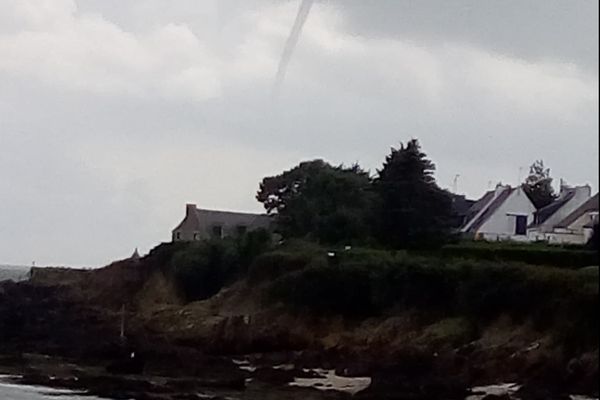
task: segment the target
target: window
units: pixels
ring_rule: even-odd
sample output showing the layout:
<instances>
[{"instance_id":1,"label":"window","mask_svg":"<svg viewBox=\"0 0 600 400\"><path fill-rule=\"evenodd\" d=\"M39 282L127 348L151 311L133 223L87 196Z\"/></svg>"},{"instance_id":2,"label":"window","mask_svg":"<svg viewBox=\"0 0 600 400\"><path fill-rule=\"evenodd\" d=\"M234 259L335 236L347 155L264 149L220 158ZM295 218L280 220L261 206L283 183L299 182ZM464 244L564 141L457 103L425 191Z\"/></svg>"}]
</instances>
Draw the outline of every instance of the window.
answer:
<instances>
[{"instance_id":1,"label":"window","mask_svg":"<svg viewBox=\"0 0 600 400\"><path fill-rule=\"evenodd\" d=\"M212 226L212 230L211 232L213 237L223 238L223 229L222 225L214 225Z\"/></svg>"},{"instance_id":2,"label":"window","mask_svg":"<svg viewBox=\"0 0 600 400\"><path fill-rule=\"evenodd\" d=\"M527 216L521 215L517 215L515 221L515 235L524 235L526 234L527 226Z\"/></svg>"},{"instance_id":3,"label":"window","mask_svg":"<svg viewBox=\"0 0 600 400\"><path fill-rule=\"evenodd\" d=\"M176 232L176 236L175 234L176 240L181 240L181 232Z\"/></svg>"},{"instance_id":4,"label":"window","mask_svg":"<svg viewBox=\"0 0 600 400\"><path fill-rule=\"evenodd\" d=\"M198 233L194 233L193 238L193 240L199 240L200 238L200 234Z\"/></svg>"}]
</instances>

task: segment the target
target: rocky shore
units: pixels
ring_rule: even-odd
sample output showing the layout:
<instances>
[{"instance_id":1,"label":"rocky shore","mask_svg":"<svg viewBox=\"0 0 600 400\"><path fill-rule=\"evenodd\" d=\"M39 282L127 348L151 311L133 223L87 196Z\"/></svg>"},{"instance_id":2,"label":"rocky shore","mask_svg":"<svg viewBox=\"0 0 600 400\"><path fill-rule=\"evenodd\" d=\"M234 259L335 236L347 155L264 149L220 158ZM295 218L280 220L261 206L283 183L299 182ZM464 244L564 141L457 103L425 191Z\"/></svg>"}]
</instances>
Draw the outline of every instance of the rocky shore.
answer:
<instances>
[{"instance_id":1,"label":"rocky shore","mask_svg":"<svg viewBox=\"0 0 600 400\"><path fill-rule=\"evenodd\" d=\"M14 382L70 389L113 399L345 399L446 399L485 398L485 393L474 393L468 388L504 382L519 382L518 399L565 399L574 393L598 397L598 349L574 352L566 349L547 332L524 321L500 318L483 326L465 342L465 326L461 320L422 315L417 309L360 319L318 316L290 311L280 304L266 305L260 295L261 288L241 280L207 300L188 303L182 302L167 275L151 260L126 260L95 271L51 269L35 269L29 281L0 283L0 374L11 375ZM125 321L125 338L120 337L121 321Z\"/></svg>"}]
</instances>

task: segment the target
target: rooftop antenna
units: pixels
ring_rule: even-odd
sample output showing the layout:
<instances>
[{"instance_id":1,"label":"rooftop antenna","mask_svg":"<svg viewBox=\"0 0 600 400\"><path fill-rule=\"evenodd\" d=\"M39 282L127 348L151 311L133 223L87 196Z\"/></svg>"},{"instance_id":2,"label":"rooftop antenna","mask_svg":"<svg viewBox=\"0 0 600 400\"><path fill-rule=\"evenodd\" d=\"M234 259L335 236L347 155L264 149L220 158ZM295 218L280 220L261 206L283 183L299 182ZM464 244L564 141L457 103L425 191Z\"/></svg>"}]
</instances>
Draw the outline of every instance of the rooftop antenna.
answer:
<instances>
[{"instance_id":1,"label":"rooftop antenna","mask_svg":"<svg viewBox=\"0 0 600 400\"><path fill-rule=\"evenodd\" d=\"M521 184L521 177L523 169L522 165L520 168L519 166L518 178L517 182L517 186Z\"/></svg>"},{"instance_id":2,"label":"rooftop antenna","mask_svg":"<svg viewBox=\"0 0 600 400\"><path fill-rule=\"evenodd\" d=\"M457 185L458 183L458 179L460 176L460 174L456 174L454 177L453 182L453 193L455 193L456 194L458 189Z\"/></svg>"}]
</instances>

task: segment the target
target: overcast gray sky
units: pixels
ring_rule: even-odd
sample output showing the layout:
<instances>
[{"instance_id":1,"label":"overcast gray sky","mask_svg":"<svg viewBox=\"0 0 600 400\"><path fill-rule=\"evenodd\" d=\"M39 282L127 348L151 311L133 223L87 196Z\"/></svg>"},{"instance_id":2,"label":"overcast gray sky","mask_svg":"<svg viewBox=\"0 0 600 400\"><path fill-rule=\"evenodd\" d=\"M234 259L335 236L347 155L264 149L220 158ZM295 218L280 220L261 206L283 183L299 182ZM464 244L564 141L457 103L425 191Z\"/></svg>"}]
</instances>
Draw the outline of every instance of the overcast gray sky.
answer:
<instances>
[{"instance_id":1,"label":"overcast gray sky","mask_svg":"<svg viewBox=\"0 0 600 400\"><path fill-rule=\"evenodd\" d=\"M0 263L99 266L130 255L136 245L145 253L157 243L170 240L170 231L183 216L185 202L195 202L201 207L251 211L262 210L254 197L260 179L308 159L320 157L335 163L358 163L374 172L391 147L416 136L436 166L439 185L450 188L455 174L459 174L458 191L478 198L493 182L517 184L519 169L542 157L555 178L598 188L598 0L455 0L408 1L318 0L313 5L276 102L270 97L278 62L299 5L298 1L250 0L0 0Z\"/></svg>"}]
</instances>

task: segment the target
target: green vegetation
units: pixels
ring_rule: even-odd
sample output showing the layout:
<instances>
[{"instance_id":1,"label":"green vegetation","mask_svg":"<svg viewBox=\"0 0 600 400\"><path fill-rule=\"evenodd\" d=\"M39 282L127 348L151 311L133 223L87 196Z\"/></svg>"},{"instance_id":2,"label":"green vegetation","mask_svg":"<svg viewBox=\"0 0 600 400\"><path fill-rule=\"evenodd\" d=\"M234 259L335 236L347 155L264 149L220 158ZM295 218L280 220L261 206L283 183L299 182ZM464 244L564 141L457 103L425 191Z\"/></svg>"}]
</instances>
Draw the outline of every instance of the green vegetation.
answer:
<instances>
[{"instance_id":1,"label":"green vegetation","mask_svg":"<svg viewBox=\"0 0 600 400\"><path fill-rule=\"evenodd\" d=\"M581 339L581 346L593 345L598 329L598 270L575 271L553 268L542 268L521 264L468 260L444 261L438 258L419 257L402 253L363 251L342 252L330 258L328 263L306 263L304 269L290 268L290 272L275 279L270 290L271 299L289 304L293 308L319 314L339 314L358 318L401 310L416 310L429 318L465 318L479 325L507 314L515 320L530 320L540 329L554 326L562 338L572 336Z\"/></svg>"},{"instance_id":2,"label":"green vegetation","mask_svg":"<svg viewBox=\"0 0 600 400\"><path fill-rule=\"evenodd\" d=\"M422 151L418 141L414 139L396 149L392 148L391 153L386 158L383 166L373 184L380 201L377 218L377 238L380 243L391 248L435 248L448 241L451 225L451 198L447 192L439 188L433 175L435 166Z\"/></svg>"},{"instance_id":3,"label":"green vegetation","mask_svg":"<svg viewBox=\"0 0 600 400\"><path fill-rule=\"evenodd\" d=\"M544 166L543 160L536 160L530 167L529 174L526 178L522 186L524 191L530 198L534 205L538 209L550 204L557 197L552 186L552 179L550 175L550 169Z\"/></svg>"},{"instance_id":4,"label":"green vegetation","mask_svg":"<svg viewBox=\"0 0 600 400\"><path fill-rule=\"evenodd\" d=\"M277 214L278 230L285 238L297 237L310 239L325 243L350 243L366 240L369 235L369 210L373 207L374 197L370 190L371 180L368 174L357 165L348 168L343 166L333 166L321 160L316 160L301 163L297 166L276 176L263 178L256 199L263 204L268 213Z\"/></svg>"},{"instance_id":5,"label":"green vegetation","mask_svg":"<svg viewBox=\"0 0 600 400\"><path fill-rule=\"evenodd\" d=\"M586 249L595 251L597 253L600 249L600 238L599 225L597 224L593 227L593 231L592 235L586 245Z\"/></svg>"},{"instance_id":6,"label":"green vegetation","mask_svg":"<svg viewBox=\"0 0 600 400\"><path fill-rule=\"evenodd\" d=\"M215 294L225 285L245 275L249 266L257 256L271 248L272 242L269 232L262 230L248 232L235 238L215 239L187 243L162 251L166 254L170 249L172 256L168 262L172 269L175 280L185 297L189 301L205 299Z\"/></svg>"},{"instance_id":7,"label":"green vegetation","mask_svg":"<svg viewBox=\"0 0 600 400\"><path fill-rule=\"evenodd\" d=\"M573 260L586 251L553 247L533 244L540 254L552 253L545 260L549 264L542 267L521 262L506 261L503 257L520 254L520 245L474 243L447 247L441 250L491 251L497 259L485 259L478 252L474 258L448 256L435 252L425 255L406 250L392 251L370 248L332 249L310 242L291 240L282 245L273 245L266 233L251 233L233 239L158 246L148 257L154 260L166 261L176 282L188 301L209 298L223 287L239 279L245 279L265 296L265 300L283 304L291 310L324 316L339 315L357 319L406 311L414 312L428 322L447 320L425 336L469 337L486 324L502 316L508 316L516 322L533 323L538 329L551 332L556 339L578 349L590 348L595 345L598 328L598 268L585 268L578 270L549 266L560 265L569 253Z\"/></svg>"},{"instance_id":8,"label":"green vegetation","mask_svg":"<svg viewBox=\"0 0 600 400\"><path fill-rule=\"evenodd\" d=\"M449 240L451 223L451 200L449 193L439 188L433 175L435 167L422 151L417 140L411 140L405 145L401 143L398 149L392 148L377 176L373 178L357 164L350 167L333 166L321 160L302 162L297 166L276 176L263 178L256 197L263 205L268 213L276 215L278 231L285 239L296 238L311 240L324 244L347 244L358 245L375 244L391 248L425 248L437 247Z\"/></svg>"},{"instance_id":9,"label":"green vegetation","mask_svg":"<svg viewBox=\"0 0 600 400\"><path fill-rule=\"evenodd\" d=\"M577 268L599 264L599 256L598 252L579 246L562 247L549 245L542 243L537 244L533 243L525 243L521 244L509 242L503 242L493 243L478 241L476 242L464 242L456 244L450 244L433 253L442 258L460 258L475 259L497 261L509 261L520 262L535 265L544 265L565 268Z\"/></svg>"}]
</instances>

